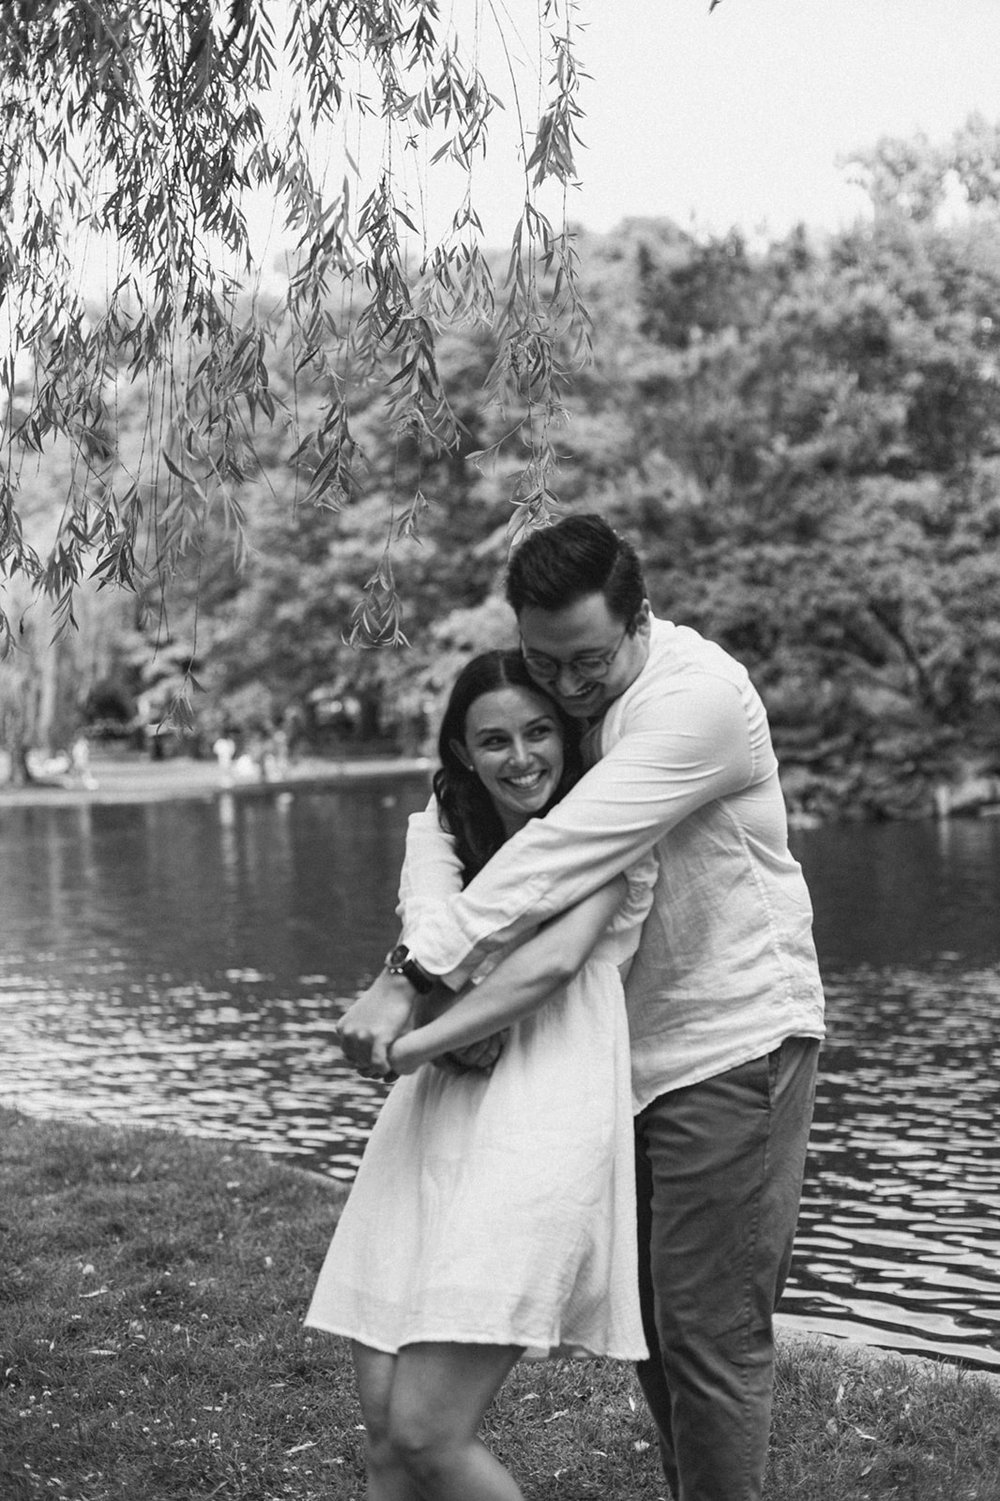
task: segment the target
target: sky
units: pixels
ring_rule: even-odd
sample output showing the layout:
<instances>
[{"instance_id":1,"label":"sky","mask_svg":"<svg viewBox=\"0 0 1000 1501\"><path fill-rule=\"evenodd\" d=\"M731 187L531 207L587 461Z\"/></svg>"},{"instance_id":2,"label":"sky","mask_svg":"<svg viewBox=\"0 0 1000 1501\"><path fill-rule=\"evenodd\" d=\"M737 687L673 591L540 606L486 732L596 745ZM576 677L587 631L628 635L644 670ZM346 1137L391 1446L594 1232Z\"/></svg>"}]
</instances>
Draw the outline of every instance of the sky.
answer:
<instances>
[{"instance_id":1,"label":"sky","mask_svg":"<svg viewBox=\"0 0 1000 1501\"><path fill-rule=\"evenodd\" d=\"M737 225L751 241L780 237L799 221L821 231L851 223L868 207L864 193L850 184L840 157L873 147L882 135L910 137L919 132L943 145L974 111L1000 121L1000 0L717 0L637 0L557 0L560 16L571 7L578 63L582 67L579 184L567 193L568 221L603 235L630 217L668 218L693 233L720 234ZM538 24L546 0L441 0L442 21L454 20L462 42L506 101L491 121L488 153L473 169L473 197L488 249L507 245L524 196L523 158L508 59L513 70L525 133L533 130L541 107L540 81L551 72L547 39ZM397 136L392 155L431 243L444 231L464 187L464 178L429 164L435 143L405 149ZM320 144L313 164L334 198L347 170L345 148L362 166L363 187L353 186L355 204L378 176L383 126L375 115L366 140L356 118L343 120ZM245 202L259 276L283 278L292 237L283 227L274 193L253 195ZM91 294L116 283L121 273L118 253L86 236L78 252L78 275ZM266 111L277 128L291 105L279 85L266 102ZM538 205L558 224L562 206L558 193L546 189ZM284 34L288 0L270 0L278 35Z\"/></svg>"},{"instance_id":2,"label":"sky","mask_svg":"<svg viewBox=\"0 0 1000 1501\"><path fill-rule=\"evenodd\" d=\"M1000 120L1000 0L721 0L710 13L708 0L578 0L578 57L588 75L582 89L584 150L577 157L582 187L570 195L569 216L589 229L605 233L629 216L669 217L685 227L721 233L733 226L780 235L799 222L832 229L854 220L867 202L859 188L850 186L837 158L874 145L881 135L911 136L921 131L942 145L973 111ZM537 13L536 0L507 0L511 36L522 35L527 51ZM511 173L489 193L494 206L516 201L517 186Z\"/></svg>"}]
</instances>

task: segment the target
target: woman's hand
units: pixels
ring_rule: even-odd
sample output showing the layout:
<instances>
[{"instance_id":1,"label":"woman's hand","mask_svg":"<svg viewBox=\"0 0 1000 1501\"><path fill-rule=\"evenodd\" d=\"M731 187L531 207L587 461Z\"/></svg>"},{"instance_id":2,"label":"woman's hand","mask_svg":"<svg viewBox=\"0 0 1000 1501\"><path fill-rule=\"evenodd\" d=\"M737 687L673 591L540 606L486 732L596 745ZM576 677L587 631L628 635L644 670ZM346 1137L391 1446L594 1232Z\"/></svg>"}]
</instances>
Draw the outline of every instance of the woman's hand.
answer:
<instances>
[{"instance_id":1,"label":"woman's hand","mask_svg":"<svg viewBox=\"0 0 1000 1501\"><path fill-rule=\"evenodd\" d=\"M491 1072L502 1052L508 1034L506 1029L481 1040L436 1056L430 1054L425 1044L421 1044L421 1030L419 1027L397 1039L388 1049L387 1064L389 1071L396 1075L412 1074L424 1064L429 1062L449 1073L458 1075L473 1072L487 1074Z\"/></svg>"},{"instance_id":2,"label":"woman's hand","mask_svg":"<svg viewBox=\"0 0 1000 1501\"><path fill-rule=\"evenodd\" d=\"M405 977L390 975L384 972L357 999L333 1029L347 1061L368 1077L378 1077L389 1069L386 1055L389 1045L406 1030L411 1023L416 994Z\"/></svg>"}]
</instances>

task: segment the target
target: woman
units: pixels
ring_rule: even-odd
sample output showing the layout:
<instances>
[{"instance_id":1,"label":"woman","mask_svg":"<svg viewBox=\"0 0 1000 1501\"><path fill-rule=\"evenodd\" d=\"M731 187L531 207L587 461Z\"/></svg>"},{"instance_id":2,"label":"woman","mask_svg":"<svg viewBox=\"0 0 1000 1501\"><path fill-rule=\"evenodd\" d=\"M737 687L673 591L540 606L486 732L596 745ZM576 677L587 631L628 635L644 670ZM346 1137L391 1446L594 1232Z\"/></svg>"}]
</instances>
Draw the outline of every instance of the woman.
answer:
<instances>
[{"instance_id":1,"label":"woman","mask_svg":"<svg viewBox=\"0 0 1000 1501\"><path fill-rule=\"evenodd\" d=\"M517 1501L521 1490L477 1437L483 1415L521 1354L583 1352L633 1361L646 1357L637 1294L629 1056L620 967L631 957L648 904L653 872L646 862L527 937L438 1014L424 1017L391 1048L390 1062L401 1077L383 1107L320 1275L306 1323L351 1338L368 1446L368 1501ZM517 652L489 652L469 662L455 683L442 723L434 787L440 819L454 838L459 864L440 891L409 893L403 868L403 919L469 880L530 817L544 813L572 782L576 768L575 731L531 680ZM493 1069L457 1072L423 1064L509 1028Z\"/></svg>"}]
</instances>

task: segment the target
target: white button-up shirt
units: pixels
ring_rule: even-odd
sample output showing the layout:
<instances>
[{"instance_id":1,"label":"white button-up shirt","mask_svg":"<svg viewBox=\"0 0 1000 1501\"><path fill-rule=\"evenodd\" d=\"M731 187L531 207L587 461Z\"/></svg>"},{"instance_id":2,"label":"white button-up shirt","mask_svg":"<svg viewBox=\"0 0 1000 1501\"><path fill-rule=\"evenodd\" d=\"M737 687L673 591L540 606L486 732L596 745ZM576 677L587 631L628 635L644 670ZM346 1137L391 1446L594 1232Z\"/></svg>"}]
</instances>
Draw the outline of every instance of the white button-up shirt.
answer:
<instances>
[{"instance_id":1,"label":"white button-up shirt","mask_svg":"<svg viewBox=\"0 0 1000 1501\"><path fill-rule=\"evenodd\" d=\"M582 899L652 849L659 865L653 902L626 984L636 1110L662 1093L698 1082L770 1051L791 1035L823 1037L823 995L812 935L812 909L801 869L788 850L786 814L765 711L744 667L691 629L653 620L648 659L635 681L609 708L584 742L590 769L555 808L511 837L470 884L445 902L426 900L434 892L455 887L456 855L432 808L411 817L399 908L407 913L404 939L422 966L457 988L496 950Z\"/></svg>"}]
</instances>

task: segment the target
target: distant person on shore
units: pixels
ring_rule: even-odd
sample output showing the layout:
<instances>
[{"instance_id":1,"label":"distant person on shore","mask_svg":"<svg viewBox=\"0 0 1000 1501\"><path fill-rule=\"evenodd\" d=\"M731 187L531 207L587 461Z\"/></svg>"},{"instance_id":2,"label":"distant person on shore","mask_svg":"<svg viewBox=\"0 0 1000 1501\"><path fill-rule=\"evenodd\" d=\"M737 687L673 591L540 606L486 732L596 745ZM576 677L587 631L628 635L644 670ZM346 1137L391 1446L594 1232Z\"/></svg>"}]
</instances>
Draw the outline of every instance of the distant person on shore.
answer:
<instances>
[{"instance_id":1,"label":"distant person on shore","mask_svg":"<svg viewBox=\"0 0 1000 1501\"><path fill-rule=\"evenodd\" d=\"M233 766L233 771L236 779L242 782L260 781L262 773L258 750L258 742L252 738L243 748L238 750Z\"/></svg>"},{"instance_id":2,"label":"distant person on shore","mask_svg":"<svg viewBox=\"0 0 1000 1501\"><path fill-rule=\"evenodd\" d=\"M70 775L73 781L85 790L96 790L98 783L91 773L90 764L90 746L86 735L82 732L74 739L70 752Z\"/></svg>"},{"instance_id":3,"label":"distant person on shore","mask_svg":"<svg viewBox=\"0 0 1000 1501\"><path fill-rule=\"evenodd\" d=\"M742 665L692 630L653 618L636 551L597 515L574 515L531 533L512 555L506 584L530 678L584 729L585 774L552 811L516 832L462 892L409 927L407 965L388 967L340 1023L344 1052L359 1068L385 1068L388 1046L411 1026L416 975L457 987L497 948L588 897L645 852L654 850L659 869L654 902L626 983L635 1107L641 1291L649 1356L637 1369L658 1432L665 1477L679 1501L759 1501L774 1388L773 1314L788 1272L800 1196L823 1021L823 997L811 930L811 905L801 871L788 848L786 815L765 710ZM429 813L411 829L409 878L416 889L448 855L448 838Z\"/></svg>"},{"instance_id":4,"label":"distant person on shore","mask_svg":"<svg viewBox=\"0 0 1000 1501\"><path fill-rule=\"evenodd\" d=\"M607 883L483 968L460 995L423 984L415 1027L390 1048L392 1070L403 1075L386 1099L325 1261L306 1320L308 1325L351 1338L367 1440L369 1501L517 1501L522 1491L478 1437L485 1411L520 1356L572 1352L634 1360L646 1356L636 1276L635 1200L628 1035L620 970L633 953L651 896L654 866L647 857ZM486 653L467 664L454 685L440 731L434 812L450 839L446 858L415 881L404 863L399 904L405 930L458 892L515 832L556 803L579 772L578 731L530 677L518 651ZM406 968L405 949L389 958ZM446 1054L445 1067L422 1066Z\"/></svg>"},{"instance_id":5,"label":"distant person on shore","mask_svg":"<svg viewBox=\"0 0 1000 1501\"><path fill-rule=\"evenodd\" d=\"M272 775L275 780L281 780L287 777L290 766L290 750L288 733L283 726L279 725L272 732L270 739L270 750L272 765Z\"/></svg>"},{"instance_id":6,"label":"distant person on shore","mask_svg":"<svg viewBox=\"0 0 1000 1501\"><path fill-rule=\"evenodd\" d=\"M227 787L232 784L233 776L233 764L236 753L236 744L231 735L224 733L218 736L213 744L212 749L216 759L222 785Z\"/></svg>"}]
</instances>

